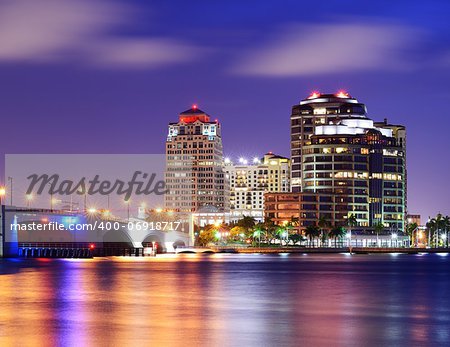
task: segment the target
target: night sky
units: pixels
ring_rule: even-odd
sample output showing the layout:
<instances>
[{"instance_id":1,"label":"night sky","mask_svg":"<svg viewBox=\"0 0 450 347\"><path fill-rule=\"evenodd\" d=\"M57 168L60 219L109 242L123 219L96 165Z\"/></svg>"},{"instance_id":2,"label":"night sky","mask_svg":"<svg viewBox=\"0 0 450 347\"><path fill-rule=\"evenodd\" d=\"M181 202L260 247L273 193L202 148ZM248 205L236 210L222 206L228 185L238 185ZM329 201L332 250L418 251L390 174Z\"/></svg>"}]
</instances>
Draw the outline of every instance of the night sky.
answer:
<instances>
[{"instance_id":1,"label":"night sky","mask_svg":"<svg viewBox=\"0 0 450 347\"><path fill-rule=\"evenodd\" d=\"M408 133L408 193L409 213L422 213L422 221L438 212L450 214L449 146L450 112L450 1L372 1L362 6L363 1L177 1L23 0L0 0L0 109L1 123L0 152L4 153L163 153L168 121L177 121L177 115L195 103L222 123L225 155L234 158L241 156L254 157L270 150L289 157L289 119L291 108L313 90L332 93L342 88L367 105L371 119L380 120L386 117L393 123L406 124Z\"/></svg>"}]
</instances>

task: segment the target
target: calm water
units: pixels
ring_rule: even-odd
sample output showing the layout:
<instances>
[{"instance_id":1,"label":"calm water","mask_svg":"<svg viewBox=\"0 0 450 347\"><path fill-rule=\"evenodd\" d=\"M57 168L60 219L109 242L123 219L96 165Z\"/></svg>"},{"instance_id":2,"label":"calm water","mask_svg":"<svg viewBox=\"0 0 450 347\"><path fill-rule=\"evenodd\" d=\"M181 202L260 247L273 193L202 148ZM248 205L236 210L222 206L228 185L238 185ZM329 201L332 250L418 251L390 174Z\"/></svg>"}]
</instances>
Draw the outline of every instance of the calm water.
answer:
<instances>
[{"instance_id":1,"label":"calm water","mask_svg":"<svg viewBox=\"0 0 450 347\"><path fill-rule=\"evenodd\" d=\"M154 258L106 258L90 260L0 260L0 346L50 346L54 345L75 346L130 346L134 345L159 346L378 346L450 345L450 256L430 255L258 255L179 255Z\"/></svg>"}]
</instances>

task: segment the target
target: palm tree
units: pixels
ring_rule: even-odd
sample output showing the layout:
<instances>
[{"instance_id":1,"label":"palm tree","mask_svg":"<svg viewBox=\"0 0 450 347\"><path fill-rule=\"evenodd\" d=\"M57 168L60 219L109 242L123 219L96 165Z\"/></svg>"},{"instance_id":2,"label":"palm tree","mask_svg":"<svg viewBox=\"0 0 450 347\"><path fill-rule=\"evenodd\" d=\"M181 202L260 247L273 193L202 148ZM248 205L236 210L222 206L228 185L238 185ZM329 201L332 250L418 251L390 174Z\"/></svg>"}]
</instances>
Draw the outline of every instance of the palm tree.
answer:
<instances>
[{"instance_id":1,"label":"palm tree","mask_svg":"<svg viewBox=\"0 0 450 347\"><path fill-rule=\"evenodd\" d=\"M443 217L442 213L438 213L435 218L429 220L426 225L428 229L429 246L433 245L438 248L439 244L439 232L443 230L445 234L444 245L448 245L448 236L447 234L449 227L450 218L447 216ZM430 236L433 235L433 237Z\"/></svg>"},{"instance_id":2,"label":"palm tree","mask_svg":"<svg viewBox=\"0 0 450 347\"><path fill-rule=\"evenodd\" d=\"M318 237L320 236L320 231L318 227L314 225L309 225L311 226L307 226L305 230L305 237L306 235L309 239L310 247L313 243L313 240Z\"/></svg>"},{"instance_id":3,"label":"palm tree","mask_svg":"<svg viewBox=\"0 0 450 347\"><path fill-rule=\"evenodd\" d=\"M286 239L287 239L286 236L285 236L288 231L284 228L280 226L276 229L276 234L277 236L280 240L280 248L282 245L283 238Z\"/></svg>"},{"instance_id":4,"label":"palm tree","mask_svg":"<svg viewBox=\"0 0 450 347\"><path fill-rule=\"evenodd\" d=\"M330 224L326 217L322 216L319 218L318 225L320 229L321 238L321 242L324 242L326 238L327 234L326 231L330 226Z\"/></svg>"},{"instance_id":5,"label":"palm tree","mask_svg":"<svg viewBox=\"0 0 450 347\"><path fill-rule=\"evenodd\" d=\"M346 231L344 227L340 226L335 226L332 230L331 228L330 234L329 232L330 237L334 238L335 249L337 246L337 238L341 238L345 236L346 235Z\"/></svg>"},{"instance_id":6,"label":"palm tree","mask_svg":"<svg viewBox=\"0 0 450 347\"><path fill-rule=\"evenodd\" d=\"M439 233L443 226L443 220L441 212L440 214L439 212L435 218L435 224L436 226L434 234L434 243L435 247L438 247L439 245Z\"/></svg>"},{"instance_id":7,"label":"palm tree","mask_svg":"<svg viewBox=\"0 0 450 347\"><path fill-rule=\"evenodd\" d=\"M302 242L303 240L303 236L297 233L293 234L289 236L289 240L292 241L292 242L294 246L298 243Z\"/></svg>"},{"instance_id":8,"label":"palm tree","mask_svg":"<svg viewBox=\"0 0 450 347\"><path fill-rule=\"evenodd\" d=\"M439 232L442 228L444 223L443 222L442 214L438 213L435 218L433 218L428 221L426 225L428 229L428 234L429 244L430 248L433 244L436 248L438 246L439 236Z\"/></svg>"},{"instance_id":9,"label":"palm tree","mask_svg":"<svg viewBox=\"0 0 450 347\"><path fill-rule=\"evenodd\" d=\"M236 223L236 227L237 226L244 228L245 230L246 237L251 237L253 229L254 229L256 223L254 218L249 216L244 216Z\"/></svg>"},{"instance_id":10,"label":"palm tree","mask_svg":"<svg viewBox=\"0 0 450 347\"><path fill-rule=\"evenodd\" d=\"M436 221L433 217L433 219L429 218L428 222L426 224L428 235L428 246L431 247L431 235L436 228Z\"/></svg>"},{"instance_id":11,"label":"palm tree","mask_svg":"<svg viewBox=\"0 0 450 347\"><path fill-rule=\"evenodd\" d=\"M276 235L277 225L270 219L266 219L263 224L263 230L265 233L265 239L268 244L271 244L274 239L275 239Z\"/></svg>"},{"instance_id":12,"label":"palm tree","mask_svg":"<svg viewBox=\"0 0 450 347\"><path fill-rule=\"evenodd\" d=\"M258 223L255 227L255 231L253 232L252 239L254 240L258 239L258 247L260 247L261 241L261 236L264 232L264 224L262 223Z\"/></svg>"},{"instance_id":13,"label":"palm tree","mask_svg":"<svg viewBox=\"0 0 450 347\"><path fill-rule=\"evenodd\" d=\"M347 225L350 231L351 232L356 225L357 227L357 220L355 215L354 214L350 214L347 219Z\"/></svg>"},{"instance_id":14,"label":"palm tree","mask_svg":"<svg viewBox=\"0 0 450 347\"><path fill-rule=\"evenodd\" d=\"M445 216L443 219L443 227L445 231L445 241L444 246L448 248L449 247L449 243L448 234L450 227L450 218L449 216Z\"/></svg>"},{"instance_id":15,"label":"palm tree","mask_svg":"<svg viewBox=\"0 0 450 347\"><path fill-rule=\"evenodd\" d=\"M379 233L383 231L384 229L384 224L380 222L378 222L378 223L374 225L374 230L377 236L377 248L379 244L378 243L378 239Z\"/></svg>"},{"instance_id":16,"label":"palm tree","mask_svg":"<svg viewBox=\"0 0 450 347\"><path fill-rule=\"evenodd\" d=\"M418 227L417 223L409 223L406 225L406 229L407 233L409 236L412 244L415 245L417 244L417 238L415 234L416 230Z\"/></svg>"}]
</instances>

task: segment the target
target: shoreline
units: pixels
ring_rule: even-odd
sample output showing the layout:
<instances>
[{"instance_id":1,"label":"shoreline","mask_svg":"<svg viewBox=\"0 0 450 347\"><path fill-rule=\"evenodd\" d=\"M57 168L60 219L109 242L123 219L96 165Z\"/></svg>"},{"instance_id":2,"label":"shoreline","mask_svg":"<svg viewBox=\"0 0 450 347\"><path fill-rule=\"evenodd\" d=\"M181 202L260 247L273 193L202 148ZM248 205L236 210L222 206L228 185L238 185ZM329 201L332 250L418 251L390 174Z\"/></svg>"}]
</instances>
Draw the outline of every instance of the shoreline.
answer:
<instances>
[{"instance_id":1,"label":"shoreline","mask_svg":"<svg viewBox=\"0 0 450 347\"><path fill-rule=\"evenodd\" d=\"M450 248L374 248L352 247L351 253L348 247L340 248L319 248L287 247L273 248L269 247L253 248L237 248L229 249L231 248L210 247L216 253L253 254L251 253L264 254L296 253L311 254L334 254L341 253L364 254L381 254L396 253L409 254L428 253L432 254L437 253L450 253Z\"/></svg>"}]
</instances>

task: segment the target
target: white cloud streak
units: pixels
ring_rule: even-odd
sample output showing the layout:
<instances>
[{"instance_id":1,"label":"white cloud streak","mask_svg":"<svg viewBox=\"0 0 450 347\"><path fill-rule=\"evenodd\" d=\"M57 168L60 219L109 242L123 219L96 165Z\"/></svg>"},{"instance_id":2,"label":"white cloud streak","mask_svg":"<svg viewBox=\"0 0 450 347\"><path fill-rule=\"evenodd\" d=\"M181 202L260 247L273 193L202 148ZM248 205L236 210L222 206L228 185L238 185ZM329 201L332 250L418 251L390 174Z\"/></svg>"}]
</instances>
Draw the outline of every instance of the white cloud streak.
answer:
<instances>
[{"instance_id":1,"label":"white cloud streak","mask_svg":"<svg viewBox=\"0 0 450 347\"><path fill-rule=\"evenodd\" d=\"M135 18L133 9L127 6L121 5L113 1L87 0L6 0L0 4L0 62L34 62L79 61L84 64L99 67L153 67L192 60L201 49L180 41L157 37L144 37L138 38L111 34L123 25L132 24Z\"/></svg>"},{"instance_id":2,"label":"white cloud streak","mask_svg":"<svg viewBox=\"0 0 450 347\"><path fill-rule=\"evenodd\" d=\"M371 23L361 23L356 23L300 26L291 26L280 32L267 45L247 50L233 69L234 73L246 75L273 76L294 76L332 73L361 70L400 70L409 69L413 66L405 52L421 33L412 28L388 24Z\"/></svg>"}]
</instances>

